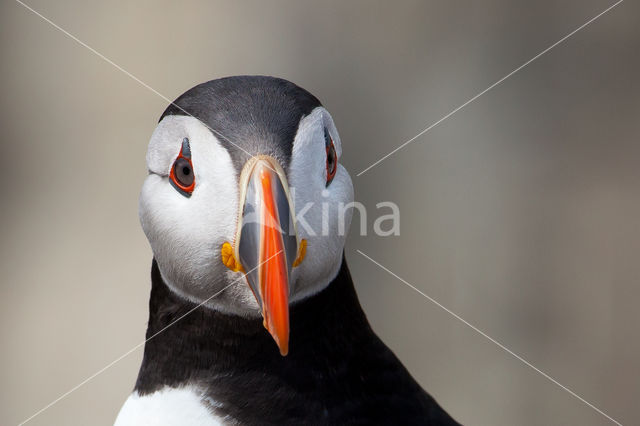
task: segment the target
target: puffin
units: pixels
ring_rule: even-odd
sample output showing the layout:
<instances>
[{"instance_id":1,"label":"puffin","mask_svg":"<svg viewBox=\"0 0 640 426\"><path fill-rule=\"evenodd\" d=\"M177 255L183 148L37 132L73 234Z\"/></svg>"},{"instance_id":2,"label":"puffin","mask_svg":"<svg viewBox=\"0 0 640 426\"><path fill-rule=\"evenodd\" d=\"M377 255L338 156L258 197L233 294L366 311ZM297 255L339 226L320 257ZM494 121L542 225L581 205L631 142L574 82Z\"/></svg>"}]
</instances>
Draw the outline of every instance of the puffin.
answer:
<instances>
[{"instance_id":1,"label":"puffin","mask_svg":"<svg viewBox=\"0 0 640 426\"><path fill-rule=\"evenodd\" d=\"M115 426L276 425L357 425L374 424L459 425L414 379L390 349L375 335L360 305L344 255L345 238L351 218L347 207L354 199L352 180L340 161L343 146L332 117L315 96L288 80L265 76L236 76L207 81L186 91L166 108L151 136L146 157L147 173L139 198L139 220L153 252L149 314L143 358L133 390L115 419Z\"/></svg>"}]
</instances>

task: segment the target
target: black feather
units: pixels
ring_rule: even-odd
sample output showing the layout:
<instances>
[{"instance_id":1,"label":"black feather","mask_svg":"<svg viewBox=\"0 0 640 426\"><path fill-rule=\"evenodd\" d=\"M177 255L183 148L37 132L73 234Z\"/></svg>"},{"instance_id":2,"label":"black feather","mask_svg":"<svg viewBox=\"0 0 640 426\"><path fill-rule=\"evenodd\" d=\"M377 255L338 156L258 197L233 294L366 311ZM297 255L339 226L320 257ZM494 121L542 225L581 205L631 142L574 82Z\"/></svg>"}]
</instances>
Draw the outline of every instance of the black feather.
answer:
<instances>
[{"instance_id":1,"label":"black feather","mask_svg":"<svg viewBox=\"0 0 640 426\"><path fill-rule=\"evenodd\" d=\"M228 415L242 424L252 425L319 424L333 425L388 424L458 425L455 421L419 386L396 357L373 332L359 303L344 259L339 274L325 290L292 306L289 355L282 358L275 343L258 318L250 319L221 313L202 306L146 343L143 361L135 388L142 395L149 394L165 386L176 387L187 384L198 384L206 390L206 394L222 406L210 408L219 415ZM173 293L162 280L158 267L154 260L152 270L152 287L147 339L196 306Z\"/></svg>"}]
</instances>

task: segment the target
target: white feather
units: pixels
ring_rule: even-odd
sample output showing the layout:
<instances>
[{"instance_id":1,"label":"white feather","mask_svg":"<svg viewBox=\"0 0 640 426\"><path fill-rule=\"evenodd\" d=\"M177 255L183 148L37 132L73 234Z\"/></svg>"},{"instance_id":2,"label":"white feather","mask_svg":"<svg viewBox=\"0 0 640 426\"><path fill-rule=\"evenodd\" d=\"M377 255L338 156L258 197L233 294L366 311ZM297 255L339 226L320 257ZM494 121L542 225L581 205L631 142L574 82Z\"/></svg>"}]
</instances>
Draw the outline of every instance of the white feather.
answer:
<instances>
[{"instance_id":1,"label":"white feather","mask_svg":"<svg viewBox=\"0 0 640 426\"><path fill-rule=\"evenodd\" d=\"M229 154L207 127L194 117L180 116L167 116L161 121L152 135L147 154L147 166L151 172L144 182L140 197L139 212L142 227L149 241L164 280L173 291L193 302L200 303L221 290L234 280L242 280L242 275L228 270L222 263L220 250L224 242L233 241L238 207L238 184L235 169ZM208 302L207 306L224 312L257 315L258 305L248 286L241 282ZM189 140L196 184L193 194L188 198L177 191L169 182L168 173L181 149L182 141L186 136Z\"/></svg>"},{"instance_id":2,"label":"white feather","mask_svg":"<svg viewBox=\"0 0 640 426\"><path fill-rule=\"evenodd\" d=\"M350 176L344 167L339 164L336 174L330 185L326 188L326 152L323 128L327 128L333 140L338 158L342 153L340 137L329 113L322 107L317 107L307 116L301 120L294 142L292 157L289 169L289 184L292 189L296 213L311 205L303 216L309 225L310 230L298 224L299 237L307 240L307 253L304 260L292 273L293 291L290 300L294 302L321 291L334 279L340 268L345 241L351 220L350 208L344 217L345 231L341 236L339 232L340 204L345 205L353 201L353 188ZM327 224L327 234L323 236L323 219Z\"/></svg>"},{"instance_id":3,"label":"white feather","mask_svg":"<svg viewBox=\"0 0 640 426\"><path fill-rule=\"evenodd\" d=\"M140 396L135 392L129 396L118 414L114 426L216 426L234 423L232 419L219 417L213 414L207 406L208 402L203 398L202 394L192 387L172 388L166 387L147 396Z\"/></svg>"},{"instance_id":4,"label":"white feather","mask_svg":"<svg viewBox=\"0 0 640 426\"><path fill-rule=\"evenodd\" d=\"M200 303L218 292L235 280L240 281L208 302L206 306L225 312L248 316L260 316L256 300L241 274L229 271L221 262L220 250L224 242L233 242L238 214L240 193L237 174L229 154L212 132L196 118L185 116L167 116L159 124L152 135L147 154L147 165L150 173L144 183L140 198L140 219L164 279L173 291L193 302ZM324 132L326 126L332 138L339 157L342 151L340 138L330 115L323 107L317 107L300 122L294 141L292 155L288 170L288 179L296 215L305 212L302 218L308 223L309 227L298 225L299 238L307 240L307 252L304 261L292 271L290 302L295 302L323 290L337 274L341 263L346 234L351 220L351 210L341 219L340 206L353 201L353 187L348 173L340 163L332 183L326 188L326 156ZM169 182L169 171L180 151L182 140L189 137L196 185L192 196L187 198L174 189ZM344 234L338 233L340 220L344 220ZM324 236L323 229L329 230Z\"/></svg>"}]
</instances>

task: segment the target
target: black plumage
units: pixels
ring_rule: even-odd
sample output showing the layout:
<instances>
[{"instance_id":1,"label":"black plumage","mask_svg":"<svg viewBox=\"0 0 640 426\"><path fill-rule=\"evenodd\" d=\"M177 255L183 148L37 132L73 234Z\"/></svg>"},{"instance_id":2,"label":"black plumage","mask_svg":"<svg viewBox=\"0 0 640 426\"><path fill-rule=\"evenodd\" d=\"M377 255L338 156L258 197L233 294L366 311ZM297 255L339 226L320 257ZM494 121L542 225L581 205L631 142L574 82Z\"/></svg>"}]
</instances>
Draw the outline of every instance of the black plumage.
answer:
<instances>
[{"instance_id":1,"label":"black plumage","mask_svg":"<svg viewBox=\"0 0 640 426\"><path fill-rule=\"evenodd\" d=\"M135 388L142 395L150 394L166 385L176 387L187 384L196 384L206 389L206 395L219 404L210 407L217 415L228 415L242 424L253 425L315 424L320 425L399 424L458 425L415 381L396 357L372 331L358 301L346 263L343 258L340 272L327 288L315 295L291 306L290 354L282 358L272 338L264 330L261 317L251 319L221 313L201 306L145 343L144 357ZM165 284L154 260L152 270L152 287L147 338L151 337L196 306L173 293Z\"/></svg>"}]
</instances>

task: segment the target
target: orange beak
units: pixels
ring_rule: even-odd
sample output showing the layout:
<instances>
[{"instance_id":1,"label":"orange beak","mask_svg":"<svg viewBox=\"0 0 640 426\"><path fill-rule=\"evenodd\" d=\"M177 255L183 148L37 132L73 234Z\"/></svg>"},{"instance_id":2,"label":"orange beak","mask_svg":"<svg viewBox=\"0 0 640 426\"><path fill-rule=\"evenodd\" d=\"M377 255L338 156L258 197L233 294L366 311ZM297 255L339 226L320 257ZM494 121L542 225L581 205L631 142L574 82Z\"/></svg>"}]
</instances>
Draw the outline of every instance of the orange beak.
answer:
<instances>
[{"instance_id":1,"label":"orange beak","mask_svg":"<svg viewBox=\"0 0 640 426\"><path fill-rule=\"evenodd\" d=\"M286 177L276 160L271 157L259 156L251 159L244 168L241 177L241 188L244 188L243 197L243 209L236 239L236 256L247 272L247 281L262 311L264 326L272 336L282 355L287 355L289 347L289 302L291 270L298 251L298 243L293 220Z\"/></svg>"}]
</instances>

